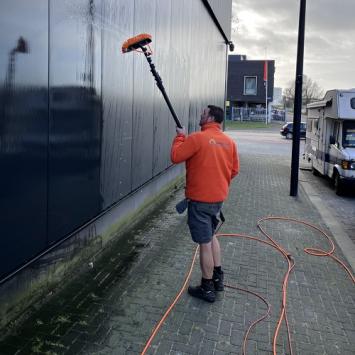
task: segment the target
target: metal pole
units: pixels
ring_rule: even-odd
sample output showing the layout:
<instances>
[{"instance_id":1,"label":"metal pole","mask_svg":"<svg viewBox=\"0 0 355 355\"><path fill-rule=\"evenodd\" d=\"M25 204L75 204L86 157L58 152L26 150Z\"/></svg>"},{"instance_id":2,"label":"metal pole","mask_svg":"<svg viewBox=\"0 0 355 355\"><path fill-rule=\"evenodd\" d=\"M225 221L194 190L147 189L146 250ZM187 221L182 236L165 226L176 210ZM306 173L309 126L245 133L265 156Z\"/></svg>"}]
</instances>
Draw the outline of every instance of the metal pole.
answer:
<instances>
[{"instance_id":1,"label":"metal pole","mask_svg":"<svg viewBox=\"0 0 355 355\"><path fill-rule=\"evenodd\" d=\"M264 70L264 76L265 94L265 123L267 126L268 122L268 70L267 51L267 47L265 47L265 51Z\"/></svg>"},{"instance_id":2,"label":"metal pole","mask_svg":"<svg viewBox=\"0 0 355 355\"><path fill-rule=\"evenodd\" d=\"M228 63L229 59L228 52L228 46L226 46L226 61L225 78L225 84L224 101L224 113L223 128L223 132L225 129L225 125L227 117L226 114L227 93L228 85ZM229 104L229 107L231 107L231 101ZM231 116L231 113L230 114Z\"/></svg>"},{"instance_id":3,"label":"metal pole","mask_svg":"<svg viewBox=\"0 0 355 355\"><path fill-rule=\"evenodd\" d=\"M268 78L266 78L265 84L266 94L265 111L265 118L266 122L264 123L268 124Z\"/></svg>"},{"instance_id":4,"label":"metal pole","mask_svg":"<svg viewBox=\"0 0 355 355\"><path fill-rule=\"evenodd\" d=\"M295 88L294 114L293 127L292 157L291 166L290 196L297 196L298 190L298 182L299 162L300 140L300 126L301 122L302 100L303 58L304 60L304 40L305 24L306 4L306 0L300 0L299 30L298 35L297 62Z\"/></svg>"}]
</instances>

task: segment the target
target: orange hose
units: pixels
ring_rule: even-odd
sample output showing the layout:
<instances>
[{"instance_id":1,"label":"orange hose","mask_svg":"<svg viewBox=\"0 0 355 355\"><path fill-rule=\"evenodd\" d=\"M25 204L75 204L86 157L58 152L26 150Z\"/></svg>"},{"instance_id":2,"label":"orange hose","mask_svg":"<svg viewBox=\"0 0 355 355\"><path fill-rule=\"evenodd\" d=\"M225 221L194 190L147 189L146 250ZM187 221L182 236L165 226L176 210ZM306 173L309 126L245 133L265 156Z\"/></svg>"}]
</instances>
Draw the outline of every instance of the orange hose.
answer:
<instances>
[{"instance_id":1,"label":"orange hose","mask_svg":"<svg viewBox=\"0 0 355 355\"><path fill-rule=\"evenodd\" d=\"M197 254L199 247L196 247L192 260L190 268L186 276L185 275L185 280L183 285L181 289L171 304L166 311L163 316L157 324L154 329L143 350L141 354L145 354L156 334L167 317L181 296L184 290L185 289L191 275L193 267Z\"/></svg>"},{"instance_id":2,"label":"orange hose","mask_svg":"<svg viewBox=\"0 0 355 355\"><path fill-rule=\"evenodd\" d=\"M263 301L268 307L267 311L264 315L253 322L248 328L244 337L243 344L243 354L246 354L246 350L247 338L249 334L253 327L255 327L257 323L258 323L264 319L270 314L271 306L266 300L265 298L254 292L243 288L237 287L230 285L226 284L225 286L233 289L240 290L245 292L250 293L254 295Z\"/></svg>"},{"instance_id":3,"label":"orange hose","mask_svg":"<svg viewBox=\"0 0 355 355\"><path fill-rule=\"evenodd\" d=\"M277 338L282 321L285 318L287 329L289 345L290 353L292 355L293 353L291 344L290 333L288 326L288 323L286 315L286 297L288 277L293 268L295 264L292 260L291 264L291 255L285 251L264 231L260 228L262 232L270 241L270 242L259 239L259 238L241 234L217 234L218 237L224 236L225 237L242 237L247 239L254 240L261 242L270 246L274 248L282 254L285 258L288 263L288 269L285 275L283 282L282 292L283 292L281 311L274 335L273 342L273 350L276 355L276 346ZM246 345L247 337L252 327L256 325L260 320L256 321L258 322L252 324L248 329L244 338L243 355L246 354ZM251 293L251 291L246 291ZM262 297L258 295L259 298Z\"/></svg>"},{"instance_id":4,"label":"orange hose","mask_svg":"<svg viewBox=\"0 0 355 355\"><path fill-rule=\"evenodd\" d=\"M308 254L315 256L329 256L342 266L355 284L355 278L350 269L338 258L332 255L335 250L335 246L330 237L322 230L311 223L292 218L272 216L274 217L264 217L257 222L257 226L263 234L268 240L263 240L256 237L243 234L216 234L216 237L238 237L257 241L274 248L282 254L288 263L288 269L285 274L282 285L282 300L280 314L273 337L273 354L277 355L277 340L283 319L285 320L288 337L288 342L291 355L293 354L290 332L287 316L287 288L289 276L295 265L295 263L290 253L285 250L262 228L261 223L268 220L275 220L292 222L305 225L321 233L328 241L331 247L329 251L325 251L314 248L305 248L304 251ZM187 273L182 287L160 320L154 328L141 353L141 355L145 354L163 323L181 296L186 287L191 275L199 247L196 247L189 269ZM245 334L243 342L243 355L246 355L246 346L248 336L251 330L256 324L264 319L269 315L271 307L269 303L260 295L252 291L230 285L224 285L227 287L253 294L264 302L268 307L267 312L261 317L254 321L248 328Z\"/></svg>"}]
</instances>

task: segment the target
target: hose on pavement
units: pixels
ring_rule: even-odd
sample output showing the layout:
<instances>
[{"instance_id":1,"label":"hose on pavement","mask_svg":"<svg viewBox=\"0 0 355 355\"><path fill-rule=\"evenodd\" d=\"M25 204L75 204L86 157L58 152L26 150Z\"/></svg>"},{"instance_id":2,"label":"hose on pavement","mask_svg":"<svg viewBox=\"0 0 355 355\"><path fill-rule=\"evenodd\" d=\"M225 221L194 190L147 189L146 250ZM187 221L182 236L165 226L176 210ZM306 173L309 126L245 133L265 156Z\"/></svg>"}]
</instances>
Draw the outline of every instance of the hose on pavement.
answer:
<instances>
[{"instance_id":1,"label":"hose on pavement","mask_svg":"<svg viewBox=\"0 0 355 355\"><path fill-rule=\"evenodd\" d=\"M315 248L304 248L304 252L312 256L329 257L338 263L346 272L354 284L355 278L350 269L340 259L333 255L335 250L335 245L328 234L318 227L308 222L288 217L282 217L272 216L262 218L257 222L257 226L261 232L266 238L266 240L253 236L236 233L227 234L219 233L214 235L219 238L223 237L232 238L242 238L262 243L277 250L283 257L287 263L287 269L285 272L282 284L282 296L280 310L280 314L275 329L273 337L273 355L277 355L277 342L282 322L285 321L287 333L290 355L293 355L293 351L289 325L287 314L287 289L289 277L295 266L295 262L291 254L275 241L266 231L262 224L266 221L281 221L294 223L304 225L320 233L327 241L329 245L329 250L327 251ZM146 353L157 333L185 290L189 281L197 255L199 247L196 247L187 273L184 280L182 287L161 318L154 328L141 353L143 355ZM265 303L267 310L263 316L253 321L246 331L244 336L242 348L242 354L246 355L246 350L248 337L252 329L269 315L272 308L267 300L258 293L236 286L225 284L226 287L248 293L255 296Z\"/></svg>"}]
</instances>

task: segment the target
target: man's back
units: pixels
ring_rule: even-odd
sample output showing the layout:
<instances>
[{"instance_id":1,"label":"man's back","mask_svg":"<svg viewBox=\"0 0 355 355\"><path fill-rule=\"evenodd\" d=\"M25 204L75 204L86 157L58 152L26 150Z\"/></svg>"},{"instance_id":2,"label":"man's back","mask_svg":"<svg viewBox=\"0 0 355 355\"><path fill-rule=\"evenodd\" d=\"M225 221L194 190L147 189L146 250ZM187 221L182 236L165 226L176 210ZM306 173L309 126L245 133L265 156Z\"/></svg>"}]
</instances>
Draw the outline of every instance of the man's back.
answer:
<instances>
[{"instance_id":1,"label":"man's back","mask_svg":"<svg viewBox=\"0 0 355 355\"><path fill-rule=\"evenodd\" d=\"M204 125L201 132L197 132L190 135L186 138L183 136L177 136L174 141L171 153L171 159L175 164L186 160L186 167L187 171L186 178L186 197L194 201L207 202L220 202L226 199L228 193L228 189L231 179L239 172L239 163L236 145L233 140L222 132L219 124L212 122Z\"/></svg>"}]
</instances>

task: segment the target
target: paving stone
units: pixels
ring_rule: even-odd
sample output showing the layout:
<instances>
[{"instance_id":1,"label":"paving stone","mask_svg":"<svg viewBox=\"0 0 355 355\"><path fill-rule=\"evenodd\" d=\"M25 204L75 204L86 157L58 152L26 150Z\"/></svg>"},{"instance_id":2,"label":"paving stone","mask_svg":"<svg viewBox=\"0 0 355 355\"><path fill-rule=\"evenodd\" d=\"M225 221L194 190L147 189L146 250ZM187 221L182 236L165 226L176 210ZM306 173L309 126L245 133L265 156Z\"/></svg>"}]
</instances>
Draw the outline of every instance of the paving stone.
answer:
<instances>
[{"instance_id":1,"label":"paving stone","mask_svg":"<svg viewBox=\"0 0 355 355\"><path fill-rule=\"evenodd\" d=\"M208 340L209 339L203 339L201 343L200 349L199 350L199 354L202 355L210 355L214 354L215 349L216 345L216 342Z\"/></svg>"},{"instance_id":2,"label":"paving stone","mask_svg":"<svg viewBox=\"0 0 355 355\"><path fill-rule=\"evenodd\" d=\"M200 347L196 346L187 345L179 343L174 343L172 347L172 351L175 351L176 353L189 354L197 354L199 350L199 348Z\"/></svg>"},{"instance_id":3,"label":"paving stone","mask_svg":"<svg viewBox=\"0 0 355 355\"><path fill-rule=\"evenodd\" d=\"M27 355L35 350L71 354L137 354L142 350L153 329L181 287L195 247L190 238L185 216L176 215L174 205L181 199L183 191L178 191L143 223L132 231L124 249L120 243L114 243L90 272L80 276L60 291L30 318L0 342L0 354L7 354L14 350ZM352 354L355 346L355 300L353 284L341 268L329 258L315 257L304 253L304 247L328 248L328 243L317 234L299 225L275 221L262 224L276 241L290 252L297 264L289 279L287 302L292 344L295 354ZM210 304L191 298L185 291L152 342L148 354L194 354L209 355L240 354L245 332L250 324L266 312L266 305L254 296L242 291L227 288L224 292L218 293L216 303ZM241 172L232 185L229 199L223 207L227 220L220 231L226 233L246 233L265 240L256 226L256 221L263 216L288 216L309 221L325 229L324 223L301 188L297 199L289 197L289 161L278 157L249 154L241 155ZM226 282L261 294L271 305L271 315L251 330L247 343L248 354L271 354L273 334L278 320L282 294L282 280L287 268L286 260L273 248L257 242L239 238L220 238ZM277 343L279 353L289 354L287 335L283 324ZM191 284L200 283L200 273L197 260L192 273ZM344 261L342 253L337 248L336 255ZM144 246L135 250L134 243L139 243Z\"/></svg>"}]
</instances>

